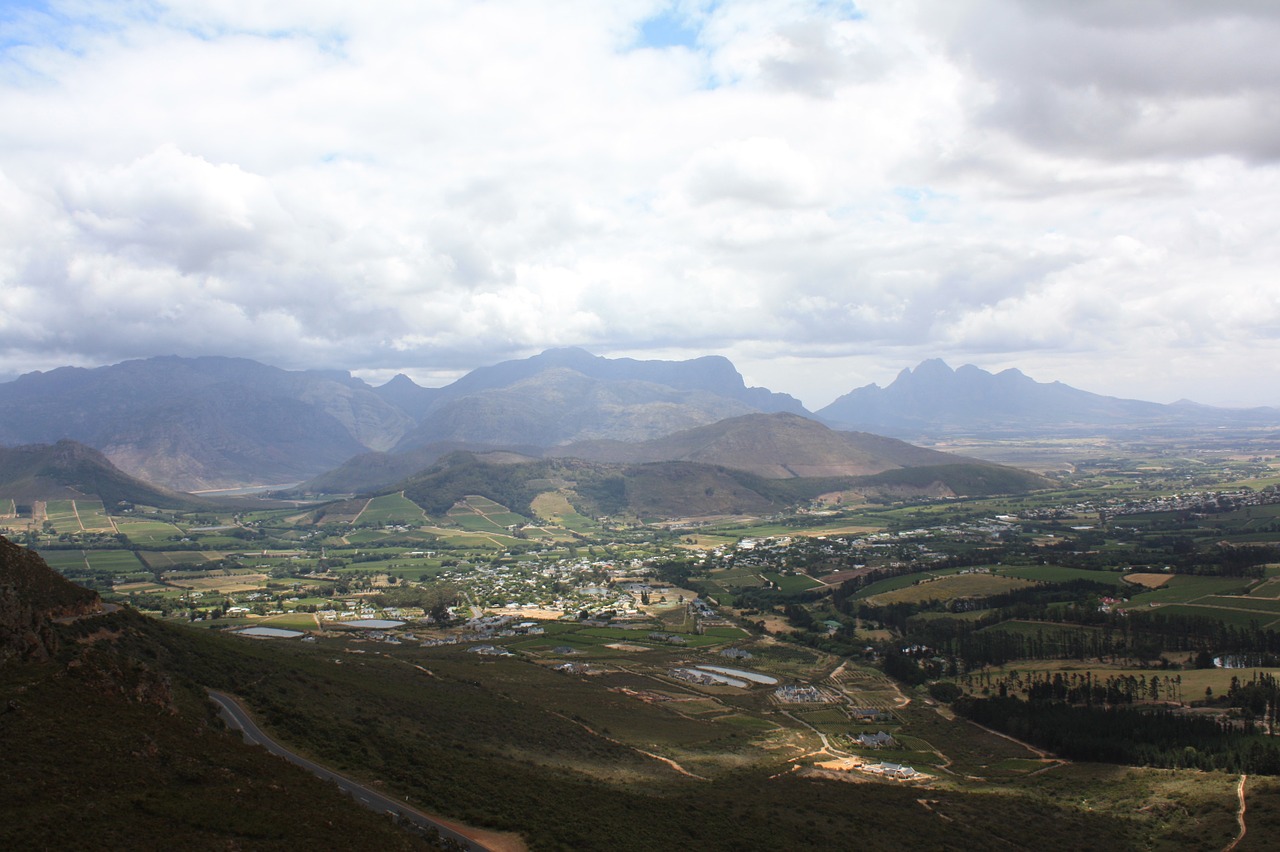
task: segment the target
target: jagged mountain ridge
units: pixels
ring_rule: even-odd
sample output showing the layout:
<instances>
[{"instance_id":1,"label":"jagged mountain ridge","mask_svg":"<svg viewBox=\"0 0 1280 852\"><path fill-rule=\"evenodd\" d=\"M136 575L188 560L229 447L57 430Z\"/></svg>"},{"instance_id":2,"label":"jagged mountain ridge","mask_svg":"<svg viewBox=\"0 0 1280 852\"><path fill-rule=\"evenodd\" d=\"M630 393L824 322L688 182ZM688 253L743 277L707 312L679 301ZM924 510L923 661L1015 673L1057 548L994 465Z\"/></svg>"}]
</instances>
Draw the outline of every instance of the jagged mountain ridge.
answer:
<instances>
[{"instance_id":1,"label":"jagged mountain ridge","mask_svg":"<svg viewBox=\"0 0 1280 852\"><path fill-rule=\"evenodd\" d=\"M599 357L578 348L552 349L527 359L509 361L476 369L448 386L414 396L402 376L395 378L396 387L379 392L424 412L417 427L404 436L395 449L400 451L442 442L466 442L501 446L515 444L549 447L590 439L645 440L746 413L784 411L808 415L797 399L762 388L749 388L729 360L717 355L683 361L616 359Z\"/></svg>"},{"instance_id":2,"label":"jagged mountain ridge","mask_svg":"<svg viewBox=\"0 0 1280 852\"><path fill-rule=\"evenodd\" d=\"M126 473L174 489L192 491L303 480L329 470L360 454L449 442L471 446L532 445L544 447L590 438L643 439L757 410L804 410L795 398L748 386L728 361L718 356L675 362L599 358L581 350L551 350L541 355L482 368L441 389L420 388L401 375L377 389L345 372L329 370L289 371L238 358L165 356L91 369L66 367L0 384L0 446L47 444L68 438L99 450Z\"/></svg>"},{"instance_id":3,"label":"jagged mountain ridge","mask_svg":"<svg viewBox=\"0 0 1280 852\"><path fill-rule=\"evenodd\" d=\"M1055 434L1102 434L1122 430L1174 428L1201 428L1222 425L1252 426L1280 424L1280 411L1271 408L1225 409L1183 402L1170 405L1104 396L1075 388L1060 382L1039 382L1012 368L994 374L968 364L954 370L940 359L930 359L911 369L905 369L885 388L872 384L853 390L815 413L820 419L839 428L866 430L902 438L967 436L1010 437Z\"/></svg>"},{"instance_id":4,"label":"jagged mountain ridge","mask_svg":"<svg viewBox=\"0 0 1280 852\"><path fill-rule=\"evenodd\" d=\"M479 369L440 389L421 388L401 375L377 389L343 371L288 371L237 358L152 358L92 369L62 368L0 384L0 446L47 444L69 438L101 451L120 469L135 477L186 491L293 482L319 476L362 454L392 450L430 453L430 446L548 448L590 442L644 442L756 412L809 415L792 396L749 387L727 359L712 356L677 362L601 358L579 349L560 349ZM1280 424L1276 409L1236 411L1182 403L1169 406L1100 396L1057 383L1039 383L1013 369L994 375L968 365L954 371L941 361L926 361L883 389L869 384L824 407L820 419L839 428L909 439L971 435L1009 437L1167 429ZM757 443L757 451L773 460L746 469L782 468L766 474L809 475L802 468L826 469L849 460L776 458L775 450ZM654 459L643 448L614 457ZM705 452L708 463L743 464ZM667 448L658 457L695 458Z\"/></svg>"},{"instance_id":5,"label":"jagged mountain ridge","mask_svg":"<svg viewBox=\"0 0 1280 852\"><path fill-rule=\"evenodd\" d=\"M597 379L565 367L554 367L500 388L480 390L433 406L418 426L398 443L397 450L447 441L500 445L522 444L547 447L584 439L607 438L627 441L644 440L754 411L745 403L705 391L683 390L647 381Z\"/></svg>"},{"instance_id":6,"label":"jagged mountain ridge","mask_svg":"<svg viewBox=\"0 0 1280 852\"><path fill-rule=\"evenodd\" d=\"M211 357L190 359L163 356L92 369L66 367L44 373L32 373L0 386L0 445L51 443L67 438L99 450L128 474L175 489L190 490L302 479L370 448L388 449L413 422L403 412L380 399L362 382L337 371L285 371L245 359Z\"/></svg>"},{"instance_id":7,"label":"jagged mountain ridge","mask_svg":"<svg viewBox=\"0 0 1280 852\"><path fill-rule=\"evenodd\" d=\"M748 388L733 364L723 356L705 356L683 361L645 360L596 356L580 348L570 347L548 350L527 359L512 360L474 370L450 385L434 393L438 400L445 401L487 390L506 387L552 369L567 369L592 379L611 382L626 381L644 382L684 391L700 391L739 401L753 410L765 412L784 411L800 414L806 413L803 406L795 397L761 388Z\"/></svg>"}]
</instances>

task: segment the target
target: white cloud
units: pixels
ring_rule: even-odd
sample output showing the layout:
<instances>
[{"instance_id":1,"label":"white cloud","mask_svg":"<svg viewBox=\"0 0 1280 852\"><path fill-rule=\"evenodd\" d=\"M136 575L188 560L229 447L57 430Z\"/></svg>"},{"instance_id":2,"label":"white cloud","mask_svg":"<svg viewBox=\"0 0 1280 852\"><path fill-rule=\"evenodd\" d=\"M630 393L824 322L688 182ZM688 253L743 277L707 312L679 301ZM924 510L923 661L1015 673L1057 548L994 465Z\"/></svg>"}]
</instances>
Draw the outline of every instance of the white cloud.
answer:
<instances>
[{"instance_id":1,"label":"white cloud","mask_svg":"<svg viewBox=\"0 0 1280 852\"><path fill-rule=\"evenodd\" d=\"M1008 367L1137 396L1185 380L1184 396L1277 403L1273 343L1278 336L1276 211L1280 14L1261 3L995 3L985 0L721 2L386 2L371 8L336 2L189 0L139 4L80 0L0 19L0 114L22 118L0 124L0 374L166 353L243 355L287 367L324 366L435 377L551 346L582 344L602 354L681 358L718 351L814 405L929 356ZM641 27L664 16L682 28L672 47L645 47ZM1249 382L1236 363L1264 364ZM1172 362L1188 368L1155 381Z\"/></svg>"}]
</instances>

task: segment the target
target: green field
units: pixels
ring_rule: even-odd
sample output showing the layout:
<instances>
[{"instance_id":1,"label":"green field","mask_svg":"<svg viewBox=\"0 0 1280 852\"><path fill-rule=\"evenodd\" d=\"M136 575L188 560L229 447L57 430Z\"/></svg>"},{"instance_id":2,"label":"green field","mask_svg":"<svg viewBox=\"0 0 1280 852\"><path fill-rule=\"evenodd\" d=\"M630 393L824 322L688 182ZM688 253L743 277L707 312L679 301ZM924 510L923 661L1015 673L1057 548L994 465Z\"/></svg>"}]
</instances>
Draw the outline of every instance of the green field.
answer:
<instances>
[{"instance_id":1,"label":"green field","mask_svg":"<svg viewBox=\"0 0 1280 852\"><path fill-rule=\"evenodd\" d=\"M219 558L222 554L200 551L140 551L138 555L148 568L166 571L180 565L202 565L213 559Z\"/></svg>"},{"instance_id":2,"label":"green field","mask_svg":"<svg viewBox=\"0 0 1280 852\"><path fill-rule=\"evenodd\" d=\"M877 581L859 590L855 598L864 599L886 592L898 590L912 586L923 579L947 576L958 573L964 569L952 568L904 574Z\"/></svg>"},{"instance_id":3,"label":"green field","mask_svg":"<svg viewBox=\"0 0 1280 852\"><path fill-rule=\"evenodd\" d=\"M774 572L766 572L763 576L777 585L780 591L787 593L795 593L822 586L822 583L807 575L802 574L784 575Z\"/></svg>"},{"instance_id":4,"label":"green field","mask_svg":"<svg viewBox=\"0 0 1280 852\"><path fill-rule=\"evenodd\" d=\"M358 516L357 523L396 524L419 524L428 519L422 509L404 496L403 492L371 498Z\"/></svg>"},{"instance_id":5,"label":"green field","mask_svg":"<svg viewBox=\"0 0 1280 852\"><path fill-rule=\"evenodd\" d=\"M142 571L145 567L133 552L125 550L48 550L40 554L56 570L76 568L90 570L96 573L110 573L117 572L128 573Z\"/></svg>"},{"instance_id":6,"label":"green field","mask_svg":"<svg viewBox=\"0 0 1280 852\"><path fill-rule=\"evenodd\" d=\"M929 600L951 600L967 597L980 597L998 594L1033 585L1032 581L990 574L956 574L926 581L918 584L883 592L864 599L870 604L881 606L894 603L917 603Z\"/></svg>"},{"instance_id":7,"label":"green field","mask_svg":"<svg viewBox=\"0 0 1280 852\"><path fill-rule=\"evenodd\" d=\"M1207 596L1197 600L1196 604L1222 608L1280 615L1280 600L1273 598L1259 598L1251 596Z\"/></svg>"},{"instance_id":8,"label":"green field","mask_svg":"<svg viewBox=\"0 0 1280 852\"><path fill-rule=\"evenodd\" d=\"M572 505L566 496L558 492L544 492L536 497L532 503L532 508L536 516L549 522L581 534L590 534L599 532L600 528L597 522L579 513Z\"/></svg>"},{"instance_id":9,"label":"green field","mask_svg":"<svg viewBox=\"0 0 1280 852\"><path fill-rule=\"evenodd\" d=\"M1041 621L1008 620L982 629L984 631L1020 633L1026 635L1034 635L1038 633L1050 634L1056 632L1075 632L1079 631L1092 632L1105 629L1097 626Z\"/></svg>"},{"instance_id":10,"label":"green field","mask_svg":"<svg viewBox=\"0 0 1280 852\"><path fill-rule=\"evenodd\" d=\"M81 532L114 532L115 528L106 513L101 501L94 499L77 499L73 500L51 500L46 505L46 519L60 532L76 533Z\"/></svg>"},{"instance_id":11,"label":"green field","mask_svg":"<svg viewBox=\"0 0 1280 852\"><path fill-rule=\"evenodd\" d=\"M1127 608L1131 608L1153 604L1184 603L1197 602L1201 597L1243 594L1257 581L1239 578L1185 575L1174 575L1165 585L1149 591L1139 592L1135 590Z\"/></svg>"},{"instance_id":12,"label":"green field","mask_svg":"<svg viewBox=\"0 0 1280 852\"><path fill-rule=\"evenodd\" d=\"M456 524L466 530L476 532L490 532L508 536L512 532L507 527L528 524L529 520L486 498L475 496L470 496L456 504L450 509L447 516L449 521Z\"/></svg>"},{"instance_id":13,"label":"green field","mask_svg":"<svg viewBox=\"0 0 1280 852\"><path fill-rule=\"evenodd\" d=\"M46 503L45 512L45 519L60 531L71 532L81 531L82 528L76 513L74 500L51 500Z\"/></svg>"},{"instance_id":14,"label":"green field","mask_svg":"<svg viewBox=\"0 0 1280 852\"><path fill-rule=\"evenodd\" d=\"M41 551L40 555L53 569L63 572L73 568L84 570L89 566L84 550L76 550L49 550Z\"/></svg>"},{"instance_id":15,"label":"green field","mask_svg":"<svg viewBox=\"0 0 1280 852\"><path fill-rule=\"evenodd\" d=\"M182 538L186 535L180 528L170 523L156 520L140 519L117 520L116 525L120 532L125 535L133 542L140 545L153 545Z\"/></svg>"},{"instance_id":16,"label":"green field","mask_svg":"<svg viewBox=\"0 0 1280 852\"><path fill-rule=\"evenodd\" d=\"M1040 582L1067 582L1075 580L1085 580L1112 585L1118 588L1133 589L1132 585L1125 582L1121 573L1113 571L1089 570L1051 565L1003 567L994 569L998 575Z\"/></svg>"},{"instance_id":17,"label":"green field","mask_svg":"<svg viewBox=\"0 0 1280 852\"><path fill-rule=\"evenodd\" d=\"M146 567L139 561L137 554L131 551L115 550L86 551L86 557L92 569L96 571L129 573L141 570Z\"/></svg>"},{"instance_id":18,"label":"green field","mask_svg":"<svg viewBox=\"0 0 1280 852\"><path fill-rule=\"evenodd\" d=\"M1209 618L1239 627L1250 627L1257 626L1274 630L1280 627L1280 614L1234 609L1196 604L1162 604L1155 611L1165 615L1188 616L1200 618Z\"/></svg>"}]
</instances>

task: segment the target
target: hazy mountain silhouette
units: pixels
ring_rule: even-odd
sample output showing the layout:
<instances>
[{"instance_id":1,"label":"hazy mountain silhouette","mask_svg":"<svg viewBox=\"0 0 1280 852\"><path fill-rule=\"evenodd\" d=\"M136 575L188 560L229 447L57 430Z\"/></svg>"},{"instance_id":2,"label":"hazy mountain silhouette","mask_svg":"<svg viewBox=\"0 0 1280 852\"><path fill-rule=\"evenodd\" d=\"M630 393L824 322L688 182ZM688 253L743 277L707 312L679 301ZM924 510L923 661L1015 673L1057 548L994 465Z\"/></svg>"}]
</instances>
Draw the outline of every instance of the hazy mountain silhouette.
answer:
<instances>
[{"instance_id":1,"label":"hazy mountain silhouette","mask_svg":"<svg viewBox=\"0 0 1280 852\"><path fill-rule=\"evenodd\" d=\"M973 435L1005 437L1179 428L1201 428L1220 425L1246 426L1280 422L1280 411L1271 408L1225 409L1182 402L1169 405L1104 396L1074 388L1060 382L1041 383L1013 368L994 374L968 364L954 370L941 360L933 359L901 372L887 388L872 384L853 390L817 412L818 417L833 425L903 437Z\"/></svg>"}]
</instances>

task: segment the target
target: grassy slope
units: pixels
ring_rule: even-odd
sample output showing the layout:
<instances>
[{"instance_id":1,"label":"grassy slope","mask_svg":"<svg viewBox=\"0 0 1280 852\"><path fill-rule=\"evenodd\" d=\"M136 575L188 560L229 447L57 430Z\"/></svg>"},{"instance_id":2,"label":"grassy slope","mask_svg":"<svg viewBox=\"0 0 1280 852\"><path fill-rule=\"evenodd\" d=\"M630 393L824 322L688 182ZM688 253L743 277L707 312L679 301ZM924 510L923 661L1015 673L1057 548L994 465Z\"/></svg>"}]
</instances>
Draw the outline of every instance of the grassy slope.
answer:
<instances>
[{"instance_id":1,"label":"grassy slope","mask_svg":"<svg viewBox=\"0 0 1280 852\"><path fill-rule=\"evenodd\" d=\"M356 806L327 784L224 731L200 691L177 685L170 706L144 702L87 668L114 665L100 657L63 675L55 664L9 666L0 678L0 705L10 708L0 716L0 790L5 819L0 821L0 847L12 849L185 849L189 850L339 848L420 849L426 846L379 816Z\"/></svg>"},{"instance_id":2,"label":"grassy slope","mask_svg":"<svg viewBox=\"0 0 1280 852\"><path fill-rule=\"evenodd\" d=\"M899 848L905 836L926 847L981 848L1011 843L1027 847L1049 831L1064 830L1102 839L1109 848L1125 848L1134 842L1122 822L1046 803L940 791L929 793L950 823L921 810L916 790L888 786L818 782L791 775L769 780L767 771L724 771L711 783L694 781L585 728L616 728L615 736L677 737L687 748L715 755L742 745L735 727L672 717L667 710L630 700L590 682L515 661L483 662L460 651L416 652L422 668L372 654L336 657L332 648L260 643L149 624L135 635L140 652L157 651L172 665L244 696L268 725L285 740L356 775L385 780L388 789L427 807L477 824L522 831L538 849L750 848L754 849L839 848L856 835L861 849Z\"/></svg>"}]
</instances>

